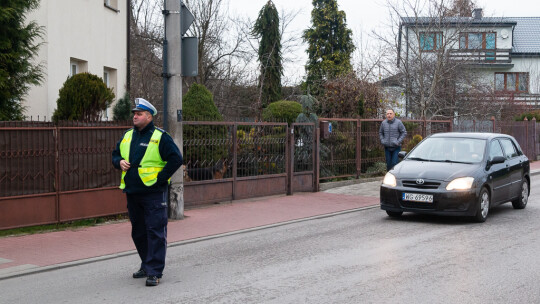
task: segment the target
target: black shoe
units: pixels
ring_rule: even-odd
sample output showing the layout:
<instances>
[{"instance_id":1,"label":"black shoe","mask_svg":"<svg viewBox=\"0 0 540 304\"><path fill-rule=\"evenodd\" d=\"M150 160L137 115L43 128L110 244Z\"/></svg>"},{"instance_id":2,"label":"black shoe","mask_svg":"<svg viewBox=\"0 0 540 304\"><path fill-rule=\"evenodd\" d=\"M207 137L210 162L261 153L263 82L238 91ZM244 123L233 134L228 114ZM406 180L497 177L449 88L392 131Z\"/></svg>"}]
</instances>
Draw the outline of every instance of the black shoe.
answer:
<instances>
[{"instance_id":1,"label":"black shoe","mask_svg":"<svg viewBox=\"0 0 540 304\"><path fill-rule=\"evenodd\" d=\"M156 276L149 276L146 281L146 286L157 286L159 284L160 278L159 278Z\"/></svg>"},{"instance_id":2,"label":"black shoe","mask_svg":"<svg viewBox=\"0 0 540 304\"><path fill-rule=\"evenodd\" d=\"M137 272L133 273L133 278L142 278L147 277L147 274L145 270L143 269L139 269Z\"/></svg>"}]
</instances>

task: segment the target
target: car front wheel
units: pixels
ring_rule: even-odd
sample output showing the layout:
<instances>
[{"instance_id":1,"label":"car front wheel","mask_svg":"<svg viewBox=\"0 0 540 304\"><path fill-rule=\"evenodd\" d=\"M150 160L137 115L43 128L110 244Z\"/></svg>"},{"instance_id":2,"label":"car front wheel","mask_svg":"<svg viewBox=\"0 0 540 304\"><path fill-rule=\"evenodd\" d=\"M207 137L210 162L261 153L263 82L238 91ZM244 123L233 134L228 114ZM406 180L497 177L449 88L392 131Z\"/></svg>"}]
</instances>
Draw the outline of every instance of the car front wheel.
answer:
<instances>
[{"instance_id":1,"label":"car front wheel","mask_svg":"<svg viewBox=\"0 0 540 304\"><path fill-rule=\"evenodd\" d=\"M485 222L488 216L490 204L490 196L489 192L486 188L482 188L479 198L476 216L475 215L475 220L478 222Z\"/></svg>"},{"instance_id":2,"label":"car front wheel","mask_svg":"<svg viewBox=\"0 0 540 304\"><path fill-rule=\"evenodd\" d=\"M521 187L521 191L517 200L512 201L513 208L516 209L524 209L526 206L528 202L529 190L527 180L523 179Z\"/></svg>"}]
</instances>

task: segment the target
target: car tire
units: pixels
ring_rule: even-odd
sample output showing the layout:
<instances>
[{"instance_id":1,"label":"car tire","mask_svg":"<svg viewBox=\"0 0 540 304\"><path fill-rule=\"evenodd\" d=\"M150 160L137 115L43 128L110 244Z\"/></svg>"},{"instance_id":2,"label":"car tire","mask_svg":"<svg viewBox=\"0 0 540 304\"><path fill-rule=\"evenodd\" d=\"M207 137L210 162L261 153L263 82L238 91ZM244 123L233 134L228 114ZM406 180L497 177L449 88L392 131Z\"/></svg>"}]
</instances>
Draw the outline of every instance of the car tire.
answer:
<instances>
[{"instance_id":1,"label":"car tire","mask_svg":"<svg viewBox=\"0 0 540 304\"><path fill-rule=\"evenodd\" d=\"M403 213L402 211L391 211L387 210L386 212L388 216L396 218L399 217L401 217Z\"/></svg>"},{"instance_id":2,"label":"car tire","mask_svg":"<svg viewBox=\"0 0 540 304\"><path fill-rule=\"evenodd\" d=\"M519 193L519 197L516 200L512 201L512 205L514 209L524 209L526 206L528 202L529 192L529 188L528 183L526 179L523 179L521 186L521 192Z\"/></svg>"},{"instance_id":3,"label":"car tire","mask_svg":"<svg viewBox=\"0 0 540 304\"><path fill-rule=\"evenodd\" d=\"M477 211L475 217L475 221L481 223L481 222L485 222L487 218L489 213L490 201L490 194L487 188L486 189L485 187L481 189L478 201L477 207Z\"/></svg>"}]
</instances>

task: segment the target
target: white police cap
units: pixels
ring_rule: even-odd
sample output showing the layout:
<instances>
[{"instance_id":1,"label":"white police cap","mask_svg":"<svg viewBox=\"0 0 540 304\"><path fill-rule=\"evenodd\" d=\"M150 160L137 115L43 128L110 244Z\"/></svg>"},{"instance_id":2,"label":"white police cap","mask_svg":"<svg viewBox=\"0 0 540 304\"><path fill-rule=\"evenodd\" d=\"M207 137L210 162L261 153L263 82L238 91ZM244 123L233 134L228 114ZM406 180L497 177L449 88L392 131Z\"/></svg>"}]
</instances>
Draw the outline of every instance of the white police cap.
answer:
<instances>
[{"instance_id":1,"label":"white police cap","mask_svg":"<svg viewBox=\"0 0 540 304\"><path fill-rule=\"evenodd\" d=\"M133 110L132 108L132 112L139 111L147 111L154 116L157 114L157 111L155 107L148 101L142 98L135 98L135 104L136 106Z\"/></svg>"}]
</instances>

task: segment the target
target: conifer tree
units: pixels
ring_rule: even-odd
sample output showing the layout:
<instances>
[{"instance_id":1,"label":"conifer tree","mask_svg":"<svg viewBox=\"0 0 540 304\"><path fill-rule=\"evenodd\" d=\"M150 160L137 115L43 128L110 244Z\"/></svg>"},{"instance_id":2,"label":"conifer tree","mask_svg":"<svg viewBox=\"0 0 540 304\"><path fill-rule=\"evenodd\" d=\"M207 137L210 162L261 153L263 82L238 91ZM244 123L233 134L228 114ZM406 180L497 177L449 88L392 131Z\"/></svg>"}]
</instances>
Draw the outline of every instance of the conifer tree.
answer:
<instances>
[{"instance_id":1,"label":"conifer tree","mask_svg":"<svg viewBox=\"0 0 540 304\"><path fill-rule=\"evenodd\" d=\"M281 99L281 77L283 73L281 47L281 35L279 25L279 14L273 2L269 0L260 11L252 32L256 37L260 39L258 54L258 58L260 65L259 90L260 110L271 103Z\"/></svg>"},{"instance_id":2,"label":"conifer tree","mask_svg":"<svg viewBox=\"0 0 540 304\"><path fill-rule=\"evenodd\" d=\"M338 10L337 0L313 0L313 9L311 13L311 18L312 26L308 29L304 31L303 37L304 41L308 43L308 62L306 66L307 77L304 89L310 88L311 94L317 96L322 92L320 86L322 82L336 77L351 72L352 68L351 61L351 55L355 48L352 39L352 31L347 28L345 11Z\"/></svg>"},{"instance_id":3,"label":"conifer tree","mask_svg":"<svg viewBox=\"0 0 540 304\"><path fill-rule=\"evenodd\" d=\"M42 36L43 30L36 22L26 22L26 14L39 6L40 0L3 0L0 4L0 115L0 120L22 120L23 116L24 108L21 103L22 99L27 93L31 84L37 85L43 80L42 66L38 64L33 63L32 59L36 56L40 43L35 41Z\"/></svg>"}]
</instances>

